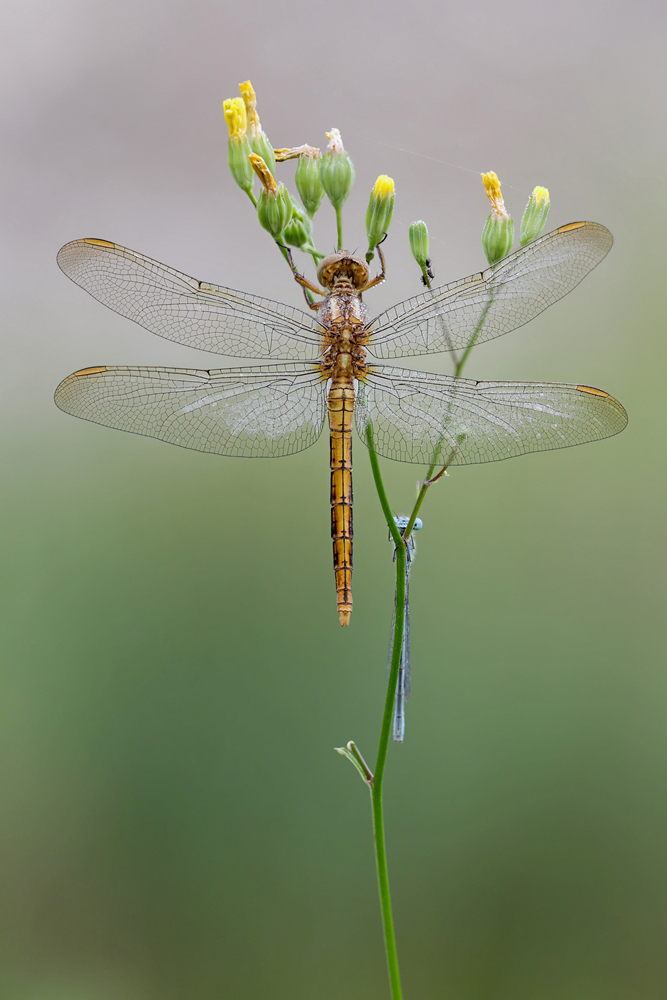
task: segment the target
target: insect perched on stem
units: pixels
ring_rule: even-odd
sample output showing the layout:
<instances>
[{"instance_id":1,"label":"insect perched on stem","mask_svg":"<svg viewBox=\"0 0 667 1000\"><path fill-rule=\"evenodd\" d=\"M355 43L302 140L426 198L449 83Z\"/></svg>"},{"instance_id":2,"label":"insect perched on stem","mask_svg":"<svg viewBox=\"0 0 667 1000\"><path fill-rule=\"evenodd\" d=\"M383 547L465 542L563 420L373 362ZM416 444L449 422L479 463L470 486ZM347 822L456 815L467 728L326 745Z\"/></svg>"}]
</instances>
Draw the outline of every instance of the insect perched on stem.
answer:
<instances>
[{"instance_id":1,"label":"insect perched on stem","mask_svg":"<svg viewBox=\"0 0 667 1000\"><path fill-rule=\"evenodd\" d=\"M384 257L378 245L381 273L371 278L366 260L343 251L322 260L318 269L319 288L294 271L300 284L323 298L306 312L254 295L199 281L140 254L104 240L86 239L67 244L58 255L58 264L68 276L106 306L168 340L213 353L269 361L268 365L221 370L150 367L94 366L73 373L58 386L55 398L60 409L100 424L156 438L186 448L227 456L275 457L293 454L311 446L319 437L328 416L331 446L331 508L338 611L341 625L348 625L352 608L352 418L363 440L371 424L377 455L430 466L445 454L448 466L492 461L594 441L620 432L628 422L623 406L605 392L590 387L557 383L476 381L379 364L382 359L461 351L520 327L573 289L604 257L613 243L609 232L597 223L581 222L564 226L532 242L481 273L419 293L371 319L361 296L385 279Z\"/></svg>"}]
</instances>

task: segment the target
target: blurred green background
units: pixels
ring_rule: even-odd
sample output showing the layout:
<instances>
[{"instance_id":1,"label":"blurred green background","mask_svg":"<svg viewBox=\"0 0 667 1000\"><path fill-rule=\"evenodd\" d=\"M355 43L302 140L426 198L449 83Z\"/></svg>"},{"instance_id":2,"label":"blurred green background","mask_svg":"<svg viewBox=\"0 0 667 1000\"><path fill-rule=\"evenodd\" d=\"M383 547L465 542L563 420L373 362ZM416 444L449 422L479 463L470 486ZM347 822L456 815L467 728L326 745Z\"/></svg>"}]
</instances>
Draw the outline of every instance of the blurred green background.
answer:
<instances>
[{"instance_id":1,"label":"blurred green background","mask_svg":"<svg viewBox=\"0 0 667 1000\"><path fill-rule=\"evenodd\" d=\"M287 270L227 173L222 101L250 76L264 125L275 145L324 144L324 130L339 127L357 168L357 184L346 210L346 239L363 250L363 217L369 190L380 171L396 178L397 202L387 253L390 280L368 300L375 312L419 290L418 271L408 252L407 225L421 216L430 224L436 279L448 281L483 267L480 234L489 209L478 173L493 168L516 217L535 183L551 189L550 228L585 217L607 224L617 240L611 255L573 294L525 328L474 351L466 375L569 381L601 386L625 403L631 423L622 436L587 447L453 472L428 496L412 582L413 684L405 746L390 749L386 810L396 921L406 998L465 1000L659 1000L667 977L667 689L665 663L665 400L664 5L656 3L444 3L262 2L28 0L3 7L3 278L1 624L0 996L5 1000L210 1000L217 998L387 998L367 795L353 769L332 750L352 737L372 760L379 731L393 593L391 550L361 444L355 450L355 609L349 631L338 627L331 565L327 442L279 462L216 459L80 422L54 409L52 391L65 374L87 365L131 363L221 367L229 362L161 341L99 306L58 272L54 254L71 238L95 236L125 244L198 277L301 304ZM397 512L408 512L421 468L384 462L388 492ZM335 238L333 213L324 205L317 218L318 244L328 250ZM406 363L448 373L446 356Z\"/></svg>"}]
</instances>

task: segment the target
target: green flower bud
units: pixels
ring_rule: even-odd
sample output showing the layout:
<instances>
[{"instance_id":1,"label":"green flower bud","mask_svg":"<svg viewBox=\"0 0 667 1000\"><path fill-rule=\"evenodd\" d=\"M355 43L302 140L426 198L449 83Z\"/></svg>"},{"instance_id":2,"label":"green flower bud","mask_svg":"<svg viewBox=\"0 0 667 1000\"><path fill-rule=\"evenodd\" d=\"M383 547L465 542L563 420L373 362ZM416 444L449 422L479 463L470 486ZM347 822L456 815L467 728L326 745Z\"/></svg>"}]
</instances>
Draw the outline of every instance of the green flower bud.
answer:
<instances>
[{"instance_id":1,"label":"green flower bud","mask_svg":"<svg viewBox=\"0 0 667 1000\"><path fill-rule=\"evenodd\" d=\"M422 282L426 287L431 288L431 282L434 278L429 255L429 240L428 231L426 225L423 221L417 221L410 224L409 231L409 240L412 253L422 272Z\"/></svg>"},{"instance_id":2,"label":"green flower bud","mask_svg":"<svg viewBox=\"0 0 667 1000\"><path fill-rule=\"evenodd\" d=\"M411 251L415 259L421 268L424 268L430 264L429 255L429 237L426 224L422 221L417 221L410 224L409 231L409 239Z\"/></svg>"},{"instance_id":3,"label":"green flower bud","mask_svg":"<svg viewBox=\"0 0 667 1000\"><path fill-rule=\"evenodd\" d=\"M482 175L487 195L492 204L492 211L488 218L482 234L482 244L489 264L493 265L506 256L511 250L514 240L514 223L512 218L506 211L502 197L500 183L497 176L493 171Z\"/></svg>"},{"instance_id":4,"label":"green flower bud","mask_svg":"<svg viewBox=\"0 0 667 1000\"><path fill-rule=\"evenodd\" d=\"M339 129L332 129L331 133L325 133L330 141L327 151L320 157L319 172L321 183L333 207L338 211L347 199L354 181L355 175L353 164L343 147Z\"/></svg>"},{"instance_id":5,"label":"green flower bud","mask_svg":"<svg viewBox=\"0 0 667 1000\"><path fill-rule=\"evenodd\" d=\"M258 219L261 225L277 240L282 238L283 234L291 219L292 213L292 204L290 194L282 183L277 186L276 192L268 191L264 187L260 193L257 204Z\"/></svg>"},{"instance_id":6,"label":"green flower bud","mask_svg":"<svg viewBox=\"0 0 667 1000\"><path fill-rule=\"evenodd\" d=\"M295 176L296 187L302 202L308 214L312 217L318 209L324 196L325 192L320 179L319 156L307 155L300 155L298 161Z\"/></svg>"},{"instance_id":7,"label":"green flower bud","mask_svg":"<svg viewBox=\"0 0 667 1000\"><path fill-rule=\"evenodd\" d=\"M251 149L254 153L262 158L272 172L275 170L275 157L272 145L264 131L261 129L253 136L250 132L248 138Z\"/></svg>"},{"instance_id":8,"label":"green flower bud","mask_svg":"<svg viewBox=\"0 0 667 1000\"><path fill-rule=\"evenodd\" d=\"M248 193L252 191L254 176L248 157L251 151L245 136L240 139L230 138L228 148L228 165L234 179L241 188Z\"/></svg>"},{"instance_id":9,"label":"green flower bud","mask_svg":"<svg viewBox=\"0 0 667 1000\"><path fill-rule=\"evenodd\" d=\"M302 212L294 200L290 198L292 206L292 214L291 219L284 232L283 237L285 243L303 250L309 252L315 249L312 245L312 225L309 217Z\"/></svg>"},{"instance_id":10,"label":"green flower bud","mask_svg":"<svg viewBox=\"0 0 667 1000\"><path fill-rule=\"evenodd\" d=\"M538 186L534 188L525 209L521 224L520 245L523 246L536 239L544 229L550 206L549 193L546 188Z\"/></svg>"},{"instance_id":11,"label":"green flower bud","mask_svg":"<svg viewBox=\"0 0 667 1000\"><path fill-rule=\"evenodd\" d=\"M254 174L247 155L251 152L246 135L247 119L242 98L226 99L223 104L225 117L229 129L228 164L233 177L237 184L247 193L251 194L254 180Z\"/></svg>"},{"instance_id":12,"label":"green flower bud","mask_svg":"<svg viewBox=\"0 0 667 1000\"><path fill-rule=\"evenodd\" d=\"M388 230L391 222L395 197L394 181L386 175L379 175L371 193L366 214L366 227L368 242L368 251L366 255L367 263L371 260L376 246L384 237Z\"/></svg>"},{"instance_id":13,"label":"green flower bud","mask_svg":"<svg viewBox=\"0 0 667 1000\"><path fill-rule=\"evenodd\" d=\"M512 217L503 218L491 213L488 218L482 234L482 242L484 251L490 265L494 265L511 251L514 240L514 223Z\"/></svg>"},{"instance_id":14,"label":"green flower bud","mask_svg":"<svg viewBox=\"0 0 667 1000\"><path fill-rule=\"evenodd\" d=\"M276 184L275 180L262 158L252 152L248 157L252 167L262 183L262 190L257 202L258 219L261 225L277 240L281 238L284 230L289 223L292 215L292 200L287 190L283 184Z\"/></svg>"}]
</instances>

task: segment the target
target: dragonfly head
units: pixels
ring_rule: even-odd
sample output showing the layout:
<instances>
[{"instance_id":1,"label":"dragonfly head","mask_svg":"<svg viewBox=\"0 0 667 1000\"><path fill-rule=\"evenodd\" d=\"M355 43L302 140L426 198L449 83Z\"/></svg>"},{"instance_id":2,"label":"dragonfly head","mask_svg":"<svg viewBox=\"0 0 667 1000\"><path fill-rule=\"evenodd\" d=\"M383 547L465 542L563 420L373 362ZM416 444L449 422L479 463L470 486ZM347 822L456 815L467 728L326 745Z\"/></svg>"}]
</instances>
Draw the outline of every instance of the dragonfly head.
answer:
<instances>
[{"instance_id":1,"label":"dragonfly head","mask_svg":"<svg viewBox=\"0 0 667 1000\"><path fill-rule=\"evenodd\" d=\"M355 257L347 252L343 251L327 257L321 261L317 274L318 280L323 287L332 290L342 291L346 290L359 291L368 283L369 271L363 258Z\"/></svg>"}]
</instances>

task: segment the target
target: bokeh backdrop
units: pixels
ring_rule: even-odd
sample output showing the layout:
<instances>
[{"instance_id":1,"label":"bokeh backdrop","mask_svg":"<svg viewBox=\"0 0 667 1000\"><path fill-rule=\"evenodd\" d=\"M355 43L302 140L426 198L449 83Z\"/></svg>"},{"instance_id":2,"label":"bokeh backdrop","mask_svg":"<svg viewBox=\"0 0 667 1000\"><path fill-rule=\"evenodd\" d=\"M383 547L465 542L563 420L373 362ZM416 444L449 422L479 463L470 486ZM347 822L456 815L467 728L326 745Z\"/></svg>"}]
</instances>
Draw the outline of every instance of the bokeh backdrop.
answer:
<instances>
[{"instance_id":1,"label":"bokeh backdrop","mask_svg":"<svg viewBox=\"0 0 667 1000\"><path fill-rule=\"evenodd\" d=\"M0 994L3 1000L293 1000L380 1000L388 995L375 886L368 795L352 768L332 750L353 737L370 760L377 748L393 595L391 549L361 444L355 450L355 609L350 630L340 630L335 611L329 531L327 442L281 461L219 459L77 421L54 408L53 389L67 373L87 365L124 363L219 367L235 363L160 340L97 304L58 271L54 255L66 241L90 235L121 243L198 277L300 305L300 292L227 170L222 100L251 78L263 124L275 145L324 144L324 131L339 127L358 176L345 213L348 242L363 249L365 203L377 173L395 177L398 198L387 250L389 280L368 299L377 311L420 290L406 236L411 219L428 220L437 280L449 281L485 266L479 236L489 208L478 173L494 169L516 217L535 183L551 190L550 228L582 218L604 222L616 237L612 253L574 293L525 328L474 351L466 375L564 381L601 386L625 403L631 422L622 436L586 447L455 471L428 496L412 582L413 678L406 743L389 754L386 809L396 918L406 998L460 1000L663 1000L667 975L667 689L665 655L665 133L664 4L621 0L353 2L230 0L11 0L2 7L2 106L1 625ZM397 512L409 510L420 468L384 462L389 496ZM334 213L324 205L317 218L318 244L334 246ZM406 363L449 372L447 356Z\"/></svg>"}]
</instances>

